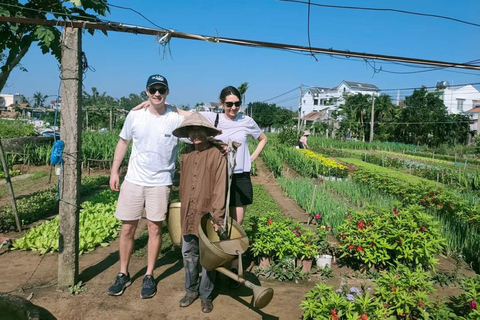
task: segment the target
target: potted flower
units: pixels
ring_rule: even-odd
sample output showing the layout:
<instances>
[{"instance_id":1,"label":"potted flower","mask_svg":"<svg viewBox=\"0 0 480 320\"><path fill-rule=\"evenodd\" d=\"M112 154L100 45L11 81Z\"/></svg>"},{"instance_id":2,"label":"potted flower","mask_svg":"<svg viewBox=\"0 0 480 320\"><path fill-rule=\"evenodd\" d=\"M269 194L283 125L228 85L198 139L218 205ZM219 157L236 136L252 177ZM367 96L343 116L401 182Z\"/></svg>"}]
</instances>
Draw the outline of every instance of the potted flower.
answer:
<instances>
[{"instance_id":1,"label":"potted flower","mask_svg":"<svg viewBox=\"0 0 480 320\"><path fill-rule=\"evenodd\" d=\"M331 231L329 226L320 225L317 229L317 234L316 245L318 248L318 255L314 258L316 258L316 263L318 268L323 268L327 266L331 267L333 255L333 248L332 244L328 241L327 237Z\"/></svg>"},{"instance_id":2,"label":"potted flower","mask_svg":"<svg viewBox=\"0 0 480 320\"><path fill-rule=\"evenodd\" d=\"M254 236L253 242L251 249L254 256L259 257L259 263L261 267L266 268L275 259L281 259L290 256L294 257L298 256L302 240L302 232L299 227L300 223L287 219L283 219L278 221L274 221L270 218L259 217L257 230Z\"/></svg>"},{"instance_id":3,"label":"potted flower","mask_svg":"<svg viewBox=\"0 0 480 320\"><path fill-rule=\"evenodd\" d=\"M300 258L297 262L297 266L298 266L300 262L302 267L302 272L306 273L310 271L312 266L313 259L318 253L319 248L318 247L314 242L305 242L301 247L300 254Z\"/></svg>"}]
</instances>

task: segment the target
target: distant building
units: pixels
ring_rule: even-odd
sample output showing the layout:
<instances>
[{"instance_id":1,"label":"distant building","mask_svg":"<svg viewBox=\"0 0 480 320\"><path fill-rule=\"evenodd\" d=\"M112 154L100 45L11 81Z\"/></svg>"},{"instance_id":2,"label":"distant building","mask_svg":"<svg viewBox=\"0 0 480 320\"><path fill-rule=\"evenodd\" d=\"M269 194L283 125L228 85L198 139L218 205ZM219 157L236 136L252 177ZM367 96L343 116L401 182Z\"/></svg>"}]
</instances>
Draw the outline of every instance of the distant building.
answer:
<instances>
[{"instance_id":1,"label":"distant building","mask_svg":"<svg viewBox=\"0 0 480 320\"><path fill-rule=\"evenodd\" d=\"M320 87L309 87L304 93L302 97L300 112L300 115L302 119L313 112L318 112L322 111L322 118L330 118L333 111L337 110L339 106L345 103L344 95L354 95L359 93L369 95L373 95L378 96L380 89L376 86L374 84L349 81L344 80L338 85L332 88Z\"/></svg>"},{"instance_id":2,"label":"distant building","mask_svg":"<svg viewBox=\"0 0 480 320\"><path fill-rule=\"evenodd\" d=\"M438 82L435 90L430 92L436 93L443 102L446 107L449 114L461 114L468 115L474 122L470 127L472 131L480 132L479 116L480 108L480 91L470 84L459 87L451 86L446 81Z\"/></svg>"},{"instance_id":3,"label":"distant building","mask_svg":"<svg viewBox=\"0 0 480 320\"><path fill-rule=\"evenodd\" d=\"M22 102L22 96L19 94L0 94L0 111L6 111L9 109L6 109L12 105L19 104L23 103Z\"/></svg>"}]
</instances>

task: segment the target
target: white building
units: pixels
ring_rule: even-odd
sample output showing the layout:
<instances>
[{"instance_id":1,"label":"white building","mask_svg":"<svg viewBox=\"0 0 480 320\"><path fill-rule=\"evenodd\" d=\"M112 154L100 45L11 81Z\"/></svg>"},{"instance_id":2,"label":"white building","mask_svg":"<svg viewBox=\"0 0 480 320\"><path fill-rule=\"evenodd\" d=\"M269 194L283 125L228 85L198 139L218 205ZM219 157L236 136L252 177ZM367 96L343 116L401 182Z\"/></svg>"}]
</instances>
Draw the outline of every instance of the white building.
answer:
<instances>
[{"instance_id":1,"label":"white building","mask_svg":"<svg viewBox=\"0 0 480 320\"><path fill-rule=\"evenodd\" d=\"M11 106L13 104L21 104L22 102L22 96L19 94L0 94L0 110L7 110L7 107Z\"/></svg>"},{"instance_id":2,"label":"white building","mask_svg":"<svg viewBox=\"0 0 480 320\"><path fill-rule=\"evenodd\" d=\"M479 115L478 110L480 107L480 91L470 84L461 87L449 86L448 82L439 82L435 91L438 94L439 98L443 100L449 114L464 114L470 116L474 121L470 129L478 132L479 125L478 120Z\"/></svg>"},{"instance_id":3,"label":"white building","mask_svg":"<svg viewBox=\"0 0 480 320\"><path fill-rule=\"evenodd\" d=\"M354 95L359 93L378 96L380 89L373 84L348 81L343 80L339 85L332 88L318 87L311 87L306 90L302 97L301 106L300 105L301 119L313 112L318 112L323 111L327 118L330 118L333 111L337 110L338 106L345 103L344 95Z\"/></svg>"}]
</instances>

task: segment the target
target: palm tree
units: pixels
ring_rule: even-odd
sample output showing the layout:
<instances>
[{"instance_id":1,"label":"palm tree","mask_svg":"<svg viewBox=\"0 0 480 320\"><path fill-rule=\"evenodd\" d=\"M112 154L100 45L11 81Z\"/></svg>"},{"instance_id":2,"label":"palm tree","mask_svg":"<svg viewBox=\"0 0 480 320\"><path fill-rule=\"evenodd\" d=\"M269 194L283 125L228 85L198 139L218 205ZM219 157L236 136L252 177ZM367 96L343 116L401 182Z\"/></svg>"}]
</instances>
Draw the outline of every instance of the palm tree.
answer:
<instances>
[{"instance_id":1,"label":"palm tree","mask_svg":"<svg viewBox=\"0 0 480 320\"><path fill-rule=\"evenodd\" d=\"M33 96L33 107L37 108L42 107L43 107L44 103L48 96L49 95L44 95L40 92L35 92Z\"/></svg>"},{"instance_id":2,"label":"palm tree","mask_svg":"<svg viewBox=\"0 0 480 320\"><path fill-rule=\"evenodd\" d=\"M242 101L244 106L245 106L245 95L248 88L248 82L244 82L246 83L243 83L237 88L239 91L242 97Z\"/></svg>"}]
</instances>

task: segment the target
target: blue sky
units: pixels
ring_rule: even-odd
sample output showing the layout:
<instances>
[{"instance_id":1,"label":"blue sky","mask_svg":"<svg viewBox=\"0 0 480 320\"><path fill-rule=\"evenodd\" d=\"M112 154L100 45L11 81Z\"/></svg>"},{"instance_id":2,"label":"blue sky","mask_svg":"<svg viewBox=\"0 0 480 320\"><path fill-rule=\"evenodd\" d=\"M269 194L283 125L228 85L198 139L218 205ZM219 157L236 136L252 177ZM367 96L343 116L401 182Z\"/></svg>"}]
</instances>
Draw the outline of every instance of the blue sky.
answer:
<instances>
[{"instance_id":1,"label":"blue sky","mask_svg":"<svg viewBox=\"0 0 480 320\"><path fill-rule=\"evenodd\" d=\"M173 38L165 52L153 36L111 32L106 36L99 32L92 36L84 31L83 50L86 54L90 68L85 74L83 87L89 93L92 87L117 98L144 90L147 77L158 72L168 79L171 91L167 100L177 106L186 105L194 107L196 103L217 101L221 89L228 85L237 86L246 81L249 85L246 96L247 102L266 101L294 110L298 109L299 89L284 95L282 94L300 86L334 87L343 80L372 83L382 90L433 86L439 81L447 81L452 85L480 82L480 71L456 69L448 69L412 74L398 74L378 72L362 60L316 54L317 61L309 55L271 49L244 47L227 44ZM480 58L480 27L442 19L391 12L338 9L312 6L310 10L310 42L314 47L464 63ZM308 46L307 20L308 6L304 4L274 0L162 1L139 1L111 0L111 4L134 9L162 28L195 34ZM60 85L58 63L51 55L43 55L35 45L21 62L28 72L14 70L2 93L22 93L29 99L37 91L50 95L57 94ZM372 0L313 0L312 3L321 4L396 9L445 16L480 24L480 0L453 1L449 0L396 1ZM135 12L112 7L107 20L152 28L157 28ZM369 61L386 71L407 72L422 70L378 61ZM396 96L395 90L383 92ZM403 97L408 91L400 91Z\"/></svg>"}]
</instances>

